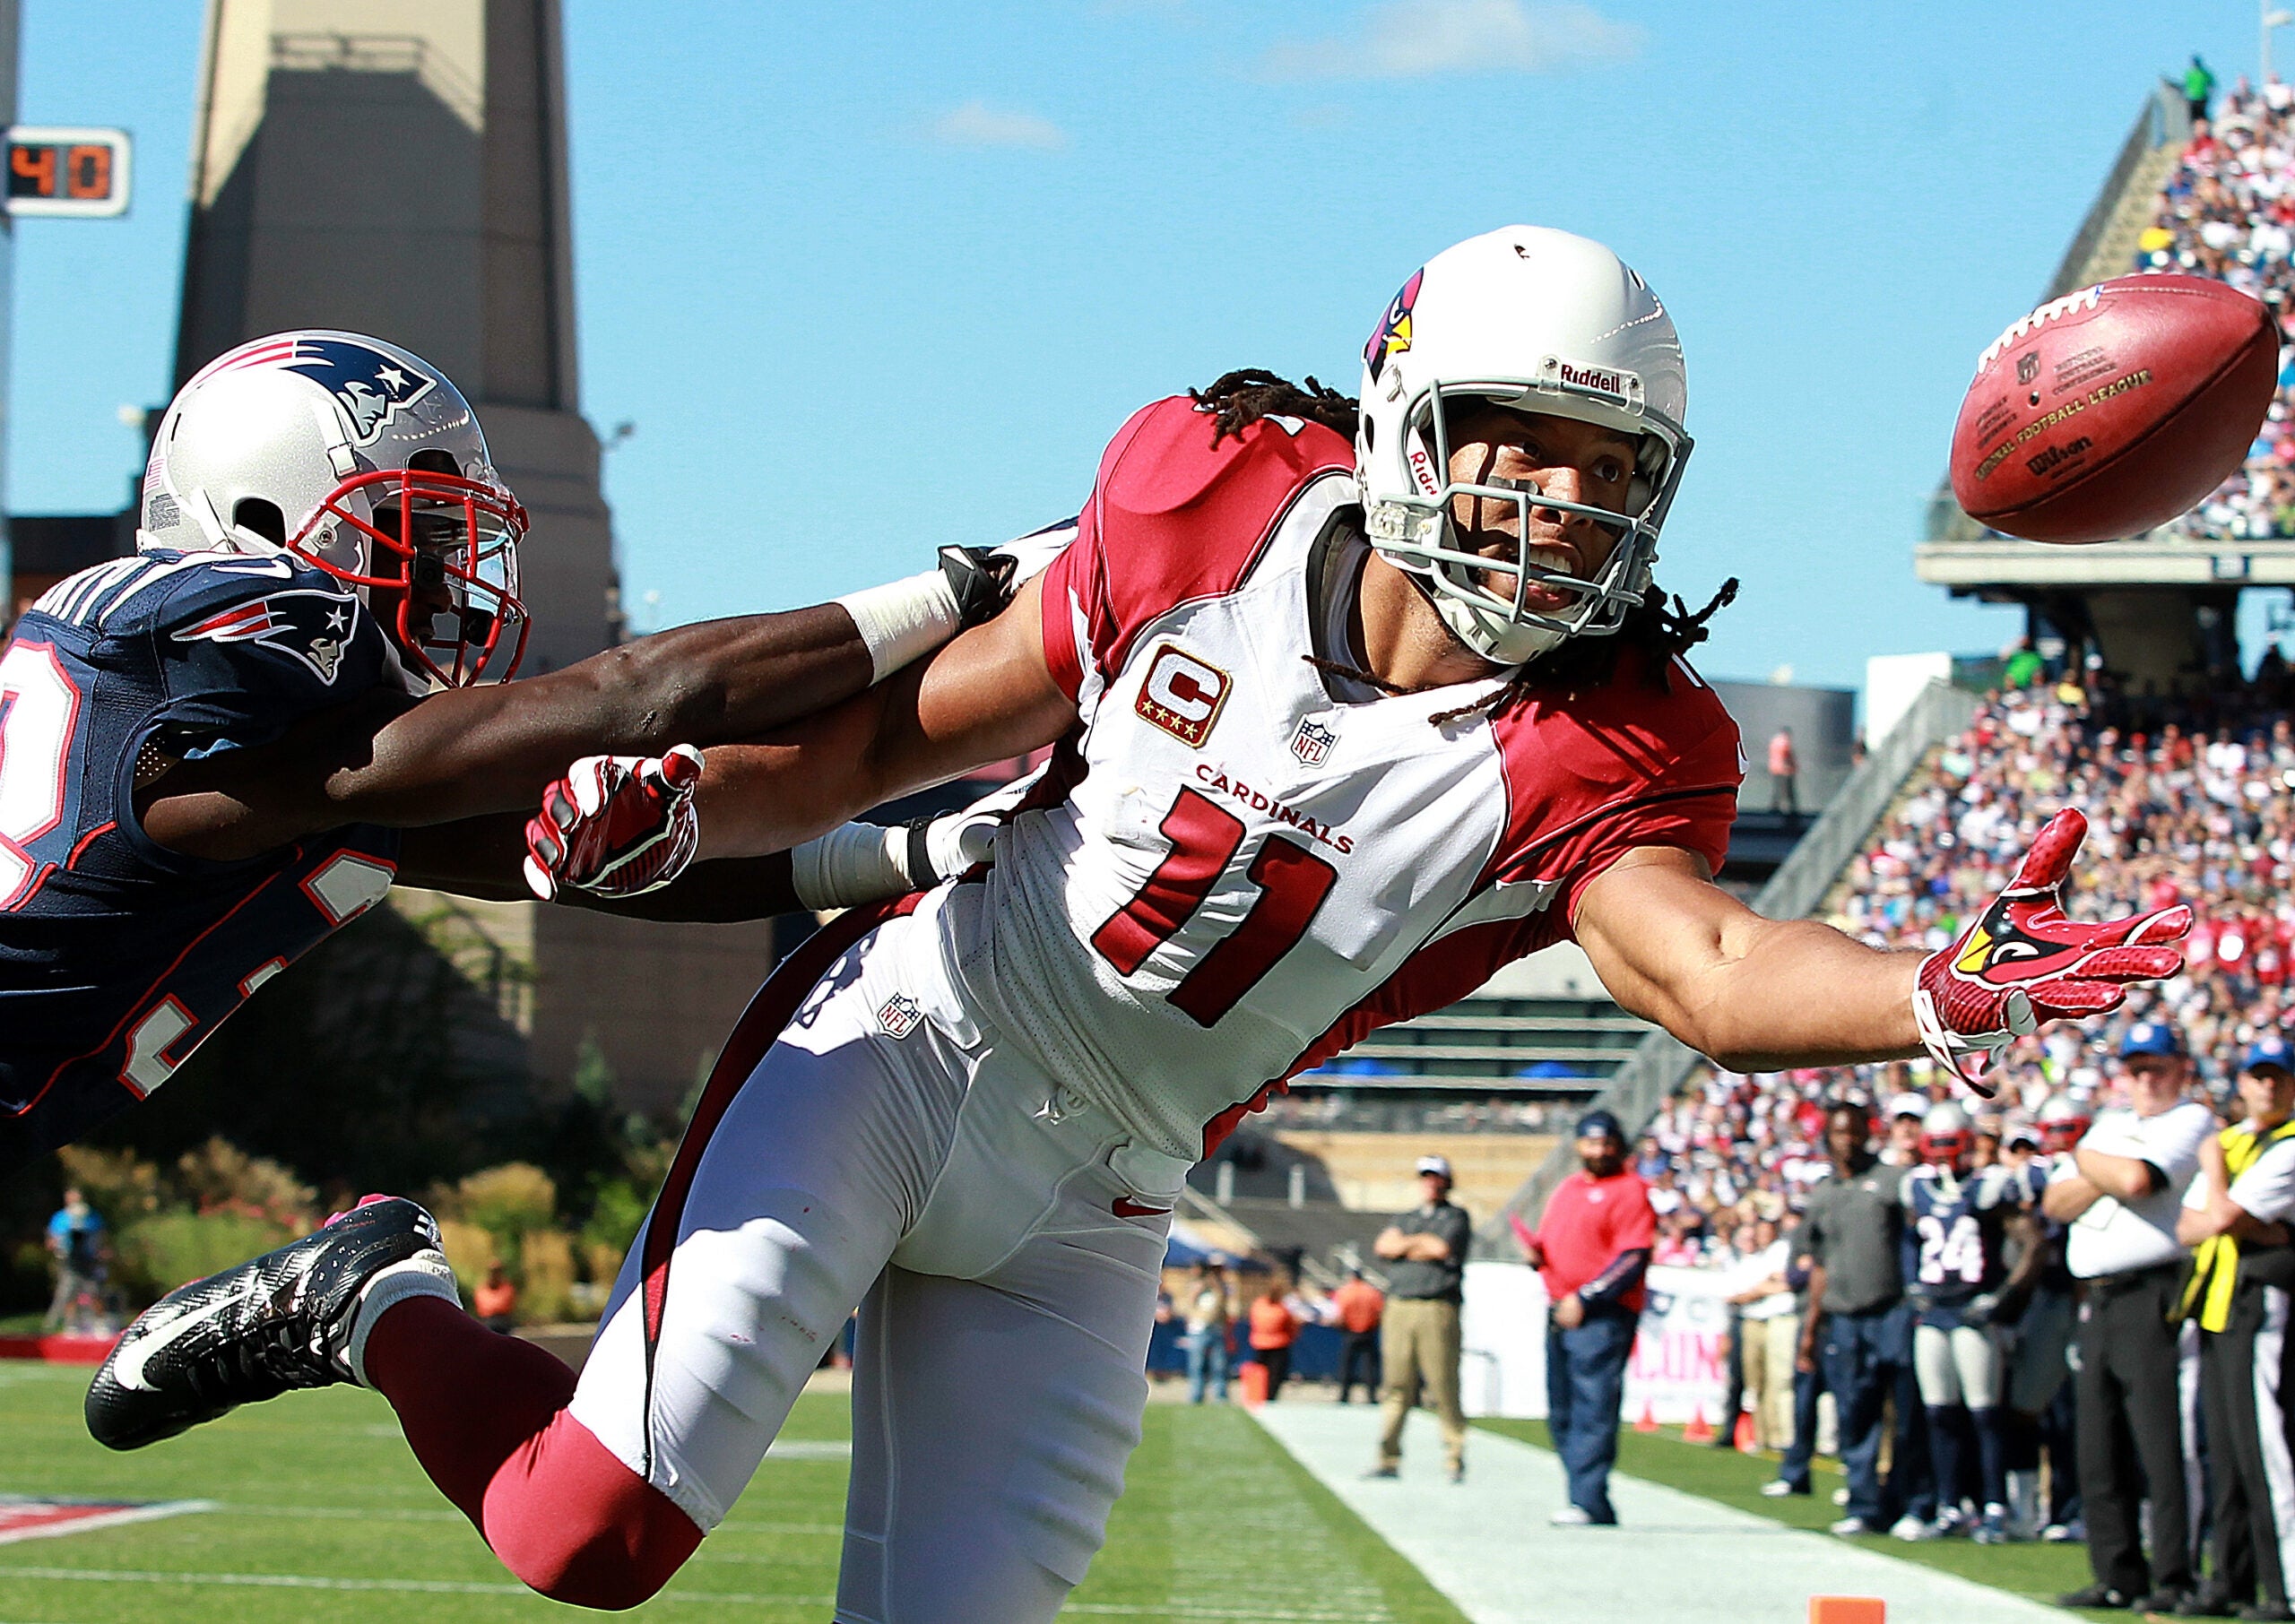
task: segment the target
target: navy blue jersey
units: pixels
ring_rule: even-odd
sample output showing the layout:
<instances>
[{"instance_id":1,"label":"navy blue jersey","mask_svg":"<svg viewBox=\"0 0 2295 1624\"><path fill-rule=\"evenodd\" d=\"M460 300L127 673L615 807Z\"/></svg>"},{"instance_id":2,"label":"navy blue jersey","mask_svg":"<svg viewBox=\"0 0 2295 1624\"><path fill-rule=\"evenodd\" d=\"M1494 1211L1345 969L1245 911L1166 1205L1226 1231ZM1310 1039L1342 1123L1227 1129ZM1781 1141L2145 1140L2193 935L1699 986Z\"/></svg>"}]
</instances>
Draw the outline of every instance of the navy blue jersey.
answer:
<instances>
[{"instance_id":1,"label":"navy blue jersey","mask_svg":"<svg viewBox=\"0 0 2295 1624\"><path fill-rule=\"evenodd\" d=\"M361 825L308 838L252 860L222 864L169 852L143 836L130 800L140 751L190 760L271 741L299 719L404 678L391 645L353 592L330 576L290 557L158 551L92 567L51 588L18 623L0 659L0 1170L65 1143L152 1092L258 986L385 894L395 868L398 833Z\"/></svg>"},{"instance_id":2,"label":"navy blue jersey","mask_svg":"<svg viewBox=\"0 0 2295 1624\"><path fill-rule=\"evenodd\" d=\"M1997 1165L1957 1178L1941 1167L1923 1164L1908 1171L1901 1190L1908 1217L1904 1231L1904 1266L1909 1292L1921 1304L1921 1323L1949 1328L1960 1323L1960 1311L1974 1298L1998 1291L2008 1275L2004 1231L2007 1217L2032 1201L2036 1193L2031 1179Z\"/></svg>"}]
</instances>

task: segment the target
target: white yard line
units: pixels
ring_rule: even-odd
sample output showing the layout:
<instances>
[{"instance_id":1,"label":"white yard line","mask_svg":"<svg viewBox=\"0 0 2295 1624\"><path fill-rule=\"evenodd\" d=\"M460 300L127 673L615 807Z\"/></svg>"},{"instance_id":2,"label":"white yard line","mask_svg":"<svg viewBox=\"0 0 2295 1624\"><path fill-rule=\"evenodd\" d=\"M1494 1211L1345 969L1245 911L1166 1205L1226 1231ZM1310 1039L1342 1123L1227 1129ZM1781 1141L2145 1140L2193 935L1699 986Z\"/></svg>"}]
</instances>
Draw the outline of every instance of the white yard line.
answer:
<instances>
[{"instance_id":1,"label":"white yard line","mask_svg":"<svg viewBox=\"0 0 2295 1624\"><path fill-rule=\"evenodd\" d=\"M1657 1619L1670 1624L1781 1624L1805 1617L1812 1594L1870 1595L1886 1600L1890 1624L2063 1624L2065 1613L1981 1585L1816 1533L1800 1531L1663 1486L1615 1475L1610 1489L1622 1525L1614 1528L1552 1528L1546 1517L1565 1501L1563 1473L1553 1453L1478 1430L1469 1438L1466 1483L1444 1481L1431 1420L1414 1416L1400 1481L1364 1481L1374 1456L1379 1417L1372 1407L1272 1404L1255 1412L1262 1426L1477 1624L1615 1624L1622 1617Z\"/></svg>"}]
</instances>

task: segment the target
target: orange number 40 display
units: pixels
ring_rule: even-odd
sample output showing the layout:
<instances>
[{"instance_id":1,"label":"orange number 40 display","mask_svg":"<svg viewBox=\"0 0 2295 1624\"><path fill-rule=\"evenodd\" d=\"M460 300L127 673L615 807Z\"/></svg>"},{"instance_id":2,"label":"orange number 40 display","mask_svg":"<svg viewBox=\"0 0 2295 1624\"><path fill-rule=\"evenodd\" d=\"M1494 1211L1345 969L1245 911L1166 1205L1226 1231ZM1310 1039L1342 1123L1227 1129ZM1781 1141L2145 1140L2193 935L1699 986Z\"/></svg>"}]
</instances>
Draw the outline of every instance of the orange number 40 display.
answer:
<instances>
[{"instance_id":1,"label":"orange number 40 display","mask_svg":"<svg viewBox=\"0 0 2295 1624\"><path fill-rule=\"evenodd\" d=\"M113 129L15 126L9 128L5 206L11 216L113 217L124 213L128 206L131 159L130 139L126 132Z\"/></svg>"}]
</instances>

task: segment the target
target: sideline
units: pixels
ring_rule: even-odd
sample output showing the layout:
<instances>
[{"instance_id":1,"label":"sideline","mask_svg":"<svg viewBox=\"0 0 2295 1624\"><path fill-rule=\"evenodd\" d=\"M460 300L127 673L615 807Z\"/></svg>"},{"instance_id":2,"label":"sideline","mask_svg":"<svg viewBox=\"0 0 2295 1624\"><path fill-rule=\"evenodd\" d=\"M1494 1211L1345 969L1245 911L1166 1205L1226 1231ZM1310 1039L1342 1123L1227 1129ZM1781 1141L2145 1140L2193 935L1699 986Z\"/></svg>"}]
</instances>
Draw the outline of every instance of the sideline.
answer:
<instances>
[{"instance_id":1,"label":"sideline","mask_svg":"<svg viewBox=\"0 0 2295 1624\"><path fill-rule=\"evenodd\" d=\"M1646 1481L1614 1475L1610 1490L1624 1525L1615 1528L1551 1528L1546 1516L1565 1499L1561 1467L1554 1454L1477 1428L1469 1438L1466 1484L1446 1482L1432 1424L1415 1419L1400 1481L1363 1481L1374 1453L1379 1418L1372 1407L1277 1404L1253 1411L1258 1422L1477 1624L1615 1624L1621 1616L1663 1619L1669 1624L1788 1624L1806 1617L1808 1597L1823 1593L1884 1598L1891 1624L2063 1624L2069 1614L1975 1582L1765 1519Z\"/></svg>"}]
</instances>

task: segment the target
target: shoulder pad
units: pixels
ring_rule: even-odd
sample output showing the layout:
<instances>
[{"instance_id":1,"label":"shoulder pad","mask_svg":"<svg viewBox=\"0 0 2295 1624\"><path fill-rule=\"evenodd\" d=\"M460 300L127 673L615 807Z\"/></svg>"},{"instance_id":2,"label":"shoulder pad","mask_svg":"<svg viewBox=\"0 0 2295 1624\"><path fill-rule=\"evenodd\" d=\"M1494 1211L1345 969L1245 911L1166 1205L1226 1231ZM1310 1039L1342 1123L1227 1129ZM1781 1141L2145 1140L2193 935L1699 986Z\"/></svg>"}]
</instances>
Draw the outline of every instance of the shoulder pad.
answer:
<instances>
[{"instance_id":1,"label":"shoulder pad","mask_svg":"<svg viewBox=\"0 0 2295 1624\"><path fill-rule=\"evenodd\" d=\"M106 636L134 636L168 630L232 605L255 600L284 589L319 590L339 598L351 596L349 590L318 569L286 555L258 557L216 551L197 552L158 549L100 564L74 574L42 594L35 608L56 620Z\"/></svg>"},{"instance_id":2,"label":"shoulder pad","mask_svg":"<svg viewBox=\"0 0 2295 1624\"><path fill-rule=\"evenodd\" d=\"M367 613L352 589L320 569L285 554L259 557L222 553L183 554L169 574L133 587L104 621L106 630L126 629L118 617L141 622L142 629L184 634L225 612L287 594L315 594L351 606L359 617ZM163 559L164 553L146 556Z\"/></svg>"},{"instance_id":3,"label":"shoulder pad","mask_svg":"<svg viewBox=\"0 0 2295 1624\"><path fill-rule=\"evenodd\" d=\"M1214 443L1215 417L1182 395L1150 403L1128 420L1105 450L1099 471L1097 498L1105 505L1138 514L1168 514L1191 505L1247 471L1261 471L1286 488L1315 472L1353 466L1353 447L1340 436L1325 427L1292 418L1266 418Z\"/></svg>"}]
</instances>

